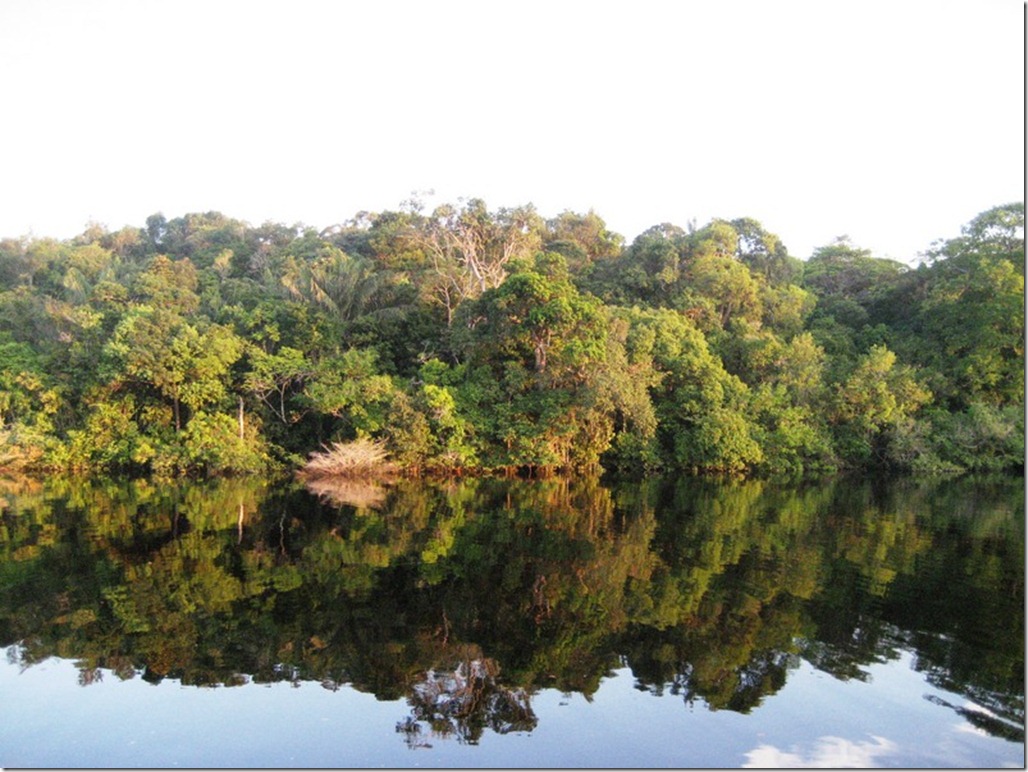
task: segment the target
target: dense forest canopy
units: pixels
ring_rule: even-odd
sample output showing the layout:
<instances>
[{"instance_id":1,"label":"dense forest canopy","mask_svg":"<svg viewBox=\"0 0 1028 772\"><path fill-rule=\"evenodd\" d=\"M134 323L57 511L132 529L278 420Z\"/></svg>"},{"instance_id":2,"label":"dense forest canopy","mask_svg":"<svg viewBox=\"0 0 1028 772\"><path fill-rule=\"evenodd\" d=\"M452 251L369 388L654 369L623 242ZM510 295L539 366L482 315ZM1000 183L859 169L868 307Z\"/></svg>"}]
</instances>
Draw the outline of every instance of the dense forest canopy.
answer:
<instances>
[{"instance_id":1,"label":"dense forest canopy","mask_svg":"<svg viewBox=\"0 0 1028 772\"><path fill-rule=\"evenodd\" d=\"M327 443L367 438L382 442L396 463L411 471L570 470L669 471L791 474L874 467L930 472L1024 469L1024 205L1000 205L970 220L960 237L932 245L917 268L875 257L842 237L801 261L755 219L715 220L701 227L660 223L626 244L597 214L566 211L548 220L529 206L493 210L474 198L428 211L416 200L324 230L266 222L258 228L215 212L149 217L144 226L111 231L96 225L69 241L27 237L0 241L0 467L168 475L257 473L293 467Z\"/></svg>"}]
</instances>

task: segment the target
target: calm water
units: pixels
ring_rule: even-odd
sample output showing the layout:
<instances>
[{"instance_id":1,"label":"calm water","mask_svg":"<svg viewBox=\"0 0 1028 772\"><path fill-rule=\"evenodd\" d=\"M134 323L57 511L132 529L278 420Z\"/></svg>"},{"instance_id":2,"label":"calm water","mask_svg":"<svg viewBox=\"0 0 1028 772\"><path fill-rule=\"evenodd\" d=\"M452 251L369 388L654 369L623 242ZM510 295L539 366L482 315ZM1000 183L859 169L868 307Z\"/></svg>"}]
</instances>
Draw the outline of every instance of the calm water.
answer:
<instances>
[{"instance_id":1,"label":"calm water","mask_svg":"<svg viewBox=\"0 0 1028 772\"><path fill-rule=\"evenodd\" d=\"M0 765L64 767L631 766L1024 766L1024 480L830 482L804 487L685 480L609 486L586 480L345 485L319 491L235 481L175 486L138 482L9 482L0 494L0 701Z\"/></svg>"}]
</instances>

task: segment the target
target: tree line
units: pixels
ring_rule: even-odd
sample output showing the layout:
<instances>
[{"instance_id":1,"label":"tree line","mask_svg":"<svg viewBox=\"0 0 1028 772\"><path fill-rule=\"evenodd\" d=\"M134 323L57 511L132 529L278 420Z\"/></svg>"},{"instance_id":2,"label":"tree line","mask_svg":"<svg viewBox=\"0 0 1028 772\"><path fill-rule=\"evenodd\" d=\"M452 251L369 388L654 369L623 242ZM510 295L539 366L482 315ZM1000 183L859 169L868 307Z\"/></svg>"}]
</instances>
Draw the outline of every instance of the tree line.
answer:
<instances>
[{"instance_id":1,"label":"tree line","mask_svg":"<svg viewBox=\"0 0 1028 772\"><path fill-rule=\"evenodd\" d=\"M418 199L323 230L267 222L258 228L215 212L149 217L144 226L111 231L95 224L73 239L25 238L0 240L0 468L168 475L247 474L294 468L327 443L371 438L385 444L394 462L414 473L605 470L634 474L680 470L692 473L805 474L851 468L946 472L1024 469L1024 203L997 206L972 219L957 238L932 244L917 268L876 257L841 237L801 261L754 219L714 220L703 226L655 225L627 244L593 211L544 218L531 206L491 210L479 199L427 209Z\"/></svg>"}]
</instances>

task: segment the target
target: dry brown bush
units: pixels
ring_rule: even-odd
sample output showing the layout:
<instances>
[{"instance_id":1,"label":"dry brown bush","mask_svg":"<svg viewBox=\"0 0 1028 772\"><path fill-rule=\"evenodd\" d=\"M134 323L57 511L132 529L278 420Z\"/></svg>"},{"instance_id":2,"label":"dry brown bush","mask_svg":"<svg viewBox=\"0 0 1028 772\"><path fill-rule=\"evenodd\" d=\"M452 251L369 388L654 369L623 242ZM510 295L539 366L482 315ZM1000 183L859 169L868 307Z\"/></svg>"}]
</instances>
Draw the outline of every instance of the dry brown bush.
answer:
<instances>
[{"instance_id":1,"label":"dry brown bush","mask_svg":"<svg viewBox=\"0 0 1028 772\"><path fill-rule=\"evenodd\" d=\"M302 475L308 478L333 477L378 477L391 475L397 472L397 466L389 461L384 442L361 438L347 443L333 443L323 451L314 451L302 471Z\"/></svg>"}]
</instances>

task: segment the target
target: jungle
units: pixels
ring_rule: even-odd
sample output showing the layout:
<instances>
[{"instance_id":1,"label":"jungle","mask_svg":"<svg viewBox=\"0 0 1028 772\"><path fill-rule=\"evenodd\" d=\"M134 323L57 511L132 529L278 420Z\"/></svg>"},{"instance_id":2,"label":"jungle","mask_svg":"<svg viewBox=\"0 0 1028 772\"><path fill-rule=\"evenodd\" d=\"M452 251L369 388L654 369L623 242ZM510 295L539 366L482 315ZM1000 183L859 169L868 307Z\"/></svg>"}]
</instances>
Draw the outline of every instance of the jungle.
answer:
<instances>
[{"instance_id":1,"label":"jungle","mask_svg":"<svg viewBox=\"0 0 1028 772\"><path fill-rule=\"evenodd\" d=\"M800 260L756 220L745 218L686 225L658 224L627 243L596 214L565 211L547 220L530 205L492 210L476 198L427 210L415 197L392 211L362 212L340 225L323 229L269 222L256 227L215 212L148 217L144 225L112 231L95 224L71 240L27 237L0 240L0 467L8 471L204 477L269 474L301 468L313 451L369 442L402 474L606 472L637 476L660 473L792 476L878 468L927 474L1024 470L1024 205L1001 205L972 217L958 237L928 245L916 266L874 256L842 236Z\"/></svg>"}]
</instances>

